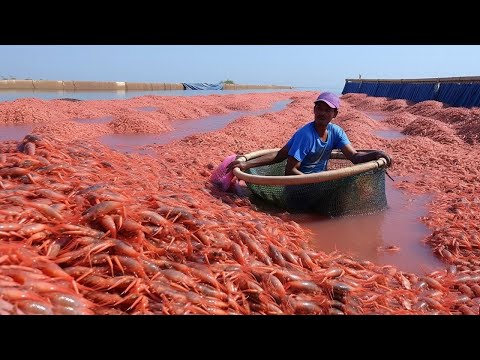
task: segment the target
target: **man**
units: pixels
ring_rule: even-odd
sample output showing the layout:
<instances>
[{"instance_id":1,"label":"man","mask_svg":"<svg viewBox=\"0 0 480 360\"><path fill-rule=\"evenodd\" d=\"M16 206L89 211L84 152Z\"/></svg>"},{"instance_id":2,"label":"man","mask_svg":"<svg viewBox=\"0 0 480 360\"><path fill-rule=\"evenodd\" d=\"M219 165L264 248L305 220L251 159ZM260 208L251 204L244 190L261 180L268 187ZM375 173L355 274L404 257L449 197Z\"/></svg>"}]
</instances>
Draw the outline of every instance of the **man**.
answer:
<instances>
[{"instance_id":1,"label":"man","mask_svg":"<svg viewBox=\"0 0 480 360\"><path fill-rule=\"evenodd\" d=\"M330 122L337 116L340 106L340 100L338 96L330 92L322 92L314 102L314 120L297 130L290 140L279 151L246 161L244 157L240 156L227 167L228 172L236 167L243 171L250 168L280 162L286 159L285 175L298 175L314 173L326 170L332 149L340 149L347 159L356 164L378 159L382 157L386 159L388 167L392 162L391 158L383 151L357 152L351 144L344 130L339 126Z\"/></svg>"}]
</instances>

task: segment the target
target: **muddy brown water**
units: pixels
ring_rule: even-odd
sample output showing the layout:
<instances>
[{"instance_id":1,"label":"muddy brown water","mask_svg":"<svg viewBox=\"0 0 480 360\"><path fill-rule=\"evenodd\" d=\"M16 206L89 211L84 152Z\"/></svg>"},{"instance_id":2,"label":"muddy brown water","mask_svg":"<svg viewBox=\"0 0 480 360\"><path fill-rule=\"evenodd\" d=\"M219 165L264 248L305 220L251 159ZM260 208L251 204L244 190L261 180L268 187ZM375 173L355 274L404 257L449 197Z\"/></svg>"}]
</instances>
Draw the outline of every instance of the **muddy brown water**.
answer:
<instances>
[{"instance_id":1,"label":"muddy brown water","mask_svg":"<svg viewBox=\"0 0 480 360\"><path fill-rule=\"evenodd\" d=\"M361 260L368 260L380 265L392 265L403 271L424 274L444 267L443 263L433 254L431 248L421 241L432 232L421 222L421 217L427 214L426 204L432 199L429 195L415 196L407 196L404 192L394 188L392 181L386 178L386 193L388 206L386 210L373 214L341 217L337 218L327 218L313 214L294 214L290 215L293 220L312 232L310 239L312 245L315 249L327 252L338 250ZM390 251L390 247L398 247L398 251Z\"/></svg>"},{"instance_id":2,"label":"muddy brown water","mask_svg":"<svg viewBox=\"0 0 480 360\"><path fill-rule=\"evenodd\" d=\"M421 217L427 215L427 205L432 199L430 195L410 195L394 187L394 182L386 177L386 193L388 208L375 214L329 218L314 214L291 214L287 217L311 232L310 243L316 250L323 251L328 253L336 250L350 255L358 260L367 260L380 265L392 265L403 271L424 274L444 268L443 262L434 255L430 247L422 241L432 232L421 222ZM399 139L405 137L399 131L388 128L381 131L374 132L377 136L387 139ZM389 112L363 112L373 120L382 121L387 117ZM255 199L262 209L273 214L278 213L278 209L269 208L262 202ZM415 181L411 178L403 179L390 174L396 182L405 181Z\"/></svg>"}]
</instances>

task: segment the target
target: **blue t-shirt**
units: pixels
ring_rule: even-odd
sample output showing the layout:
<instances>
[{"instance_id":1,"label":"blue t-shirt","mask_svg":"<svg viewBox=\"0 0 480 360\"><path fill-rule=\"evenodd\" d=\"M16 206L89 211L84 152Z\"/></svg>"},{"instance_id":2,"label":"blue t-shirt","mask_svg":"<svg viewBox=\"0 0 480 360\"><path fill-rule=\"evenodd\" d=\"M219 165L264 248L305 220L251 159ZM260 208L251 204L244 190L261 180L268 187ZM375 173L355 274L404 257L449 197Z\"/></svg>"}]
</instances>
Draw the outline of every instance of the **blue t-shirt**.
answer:
<instances>
[{"instance_id":1,"label":"blue t-shirt","mask_svg":"<svg viewBox=\"0 0 480 360\"><path fill-rule=\"evenodd\" d=\"M349 144L350 142L344 130L338 125L330 123L326 126L328 134L326 142L323 142L315 128L315 123L311 122L297 130L287 144L289 150L288 155L293 157L301 163L299 170L306 174L318 172L326 170L327 166L328 160L333 149L340 149Z\"/></svg>"}]
</instances>

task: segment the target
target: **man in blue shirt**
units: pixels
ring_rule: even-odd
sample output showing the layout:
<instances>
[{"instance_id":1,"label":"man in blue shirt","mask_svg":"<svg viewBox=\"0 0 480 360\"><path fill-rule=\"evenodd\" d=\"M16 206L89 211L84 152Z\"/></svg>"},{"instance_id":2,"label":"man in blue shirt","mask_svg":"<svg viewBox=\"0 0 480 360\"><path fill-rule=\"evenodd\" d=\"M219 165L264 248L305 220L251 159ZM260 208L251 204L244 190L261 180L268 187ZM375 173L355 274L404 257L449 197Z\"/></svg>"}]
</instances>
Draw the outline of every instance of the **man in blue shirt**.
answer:
<instances>
[{"instance_id":1,"label":"man in blue shirt","mask_svg":"<svg viewBox=\"0 0 480 360\"><path fill-rule=\"evenodd\" d=\"M322 92L314 102L314 120L297 130L287 144L277 152L271 153L246 161L240 156L228 166L228 170L238 167L243 171L249 168L281 162L287 158L287 163L285 169L285 175L299 175L313 173L323 171L327 169L328 160L333 149L340 149L347 159L354 164L362 163L378 159L382 157L386 159L388 167L392 161L390 157L383 151L357 152L351 144L344 130L339 126L330 122L337 116L340 105L340 100L337 95L329 92Z\"/></svg>"}]
</instances>

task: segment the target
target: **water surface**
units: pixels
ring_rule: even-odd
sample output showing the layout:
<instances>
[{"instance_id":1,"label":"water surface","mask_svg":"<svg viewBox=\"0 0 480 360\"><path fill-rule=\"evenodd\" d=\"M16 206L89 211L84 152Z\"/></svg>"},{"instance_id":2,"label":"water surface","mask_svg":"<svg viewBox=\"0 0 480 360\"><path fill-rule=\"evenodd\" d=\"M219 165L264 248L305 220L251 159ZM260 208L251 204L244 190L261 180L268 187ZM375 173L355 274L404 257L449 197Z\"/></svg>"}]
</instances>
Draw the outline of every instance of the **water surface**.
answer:
<instances>
[{"instance_id":1,"label":"water surface","mask_svg":"<svg viewBox=\"0 0 480 360\"><path fill-rule=\"evenodd\" d=\"M243 116L259 116L268 113L277 112L283 110L292 100L283 100L274 103L270 108L252 111L236 111L226 114L208 116L203 118L174 120L172 122L173 130L159 134L111 134L105 135L100 138L101 142L112 149L124 152L136 152L144 154L149 153L140 147L157 144L165 144L196 134L222 129L231 122Z\"/></svg>"}]
</instances>

